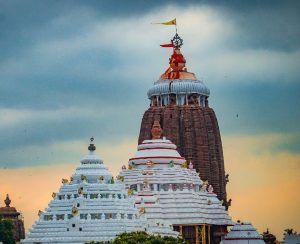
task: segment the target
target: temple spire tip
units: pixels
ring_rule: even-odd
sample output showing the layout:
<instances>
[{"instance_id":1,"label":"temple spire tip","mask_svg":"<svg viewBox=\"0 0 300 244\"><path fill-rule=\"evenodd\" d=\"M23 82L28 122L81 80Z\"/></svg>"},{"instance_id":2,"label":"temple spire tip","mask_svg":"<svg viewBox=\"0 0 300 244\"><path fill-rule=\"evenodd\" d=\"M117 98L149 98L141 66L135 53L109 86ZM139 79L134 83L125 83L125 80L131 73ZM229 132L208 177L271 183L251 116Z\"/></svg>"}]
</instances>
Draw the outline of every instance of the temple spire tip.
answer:
<instances>
[{"instance_id":1,"label":"temple spire tip","mask_svg":"<svg viewBox=\"0 0 300 244\"><path fill-rule=\"evenodd\" d=\"M89 152L90 150L91 152L96 150L96 146L93 144L94 138L95 137L91 137L90 140L90 144L88 148Z\"/></svg>"},{"instance_id":2,"label":"temple spire tip","mask_svg":"<svg viewBox=\"0 0 300 244\"><path fill-rule=\"evenodd\" d=\"M8 193L6 196L6 200L5 198L4 202L6 206L6 207L10 207L11 200L10 199Z\"/></svg>"}]
</instances>

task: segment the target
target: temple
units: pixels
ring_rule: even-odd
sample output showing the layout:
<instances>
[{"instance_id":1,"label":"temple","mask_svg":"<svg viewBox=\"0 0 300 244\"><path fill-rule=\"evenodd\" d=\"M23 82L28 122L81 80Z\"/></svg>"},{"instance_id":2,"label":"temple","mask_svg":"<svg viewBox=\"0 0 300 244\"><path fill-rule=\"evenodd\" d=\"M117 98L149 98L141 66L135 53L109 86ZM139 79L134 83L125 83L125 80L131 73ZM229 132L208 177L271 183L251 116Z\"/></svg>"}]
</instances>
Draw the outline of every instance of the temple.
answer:
<instances>
[{"instance_id":1,"label":"temple","mask_svg":"<svg viewBox=\"0 0 300 244\"><path fill-rule=\"evenodd\" d=\"M257 231L250 222L242 222L238 221L231 229L230 231L224 238L221 242L221 244L264 244L263 237Z\"/></svg>"},{"instance_id":2,"label":"temple","mask_svg":"<svg viewBox=\"0 0 300 244\"><path fill-rule=\"evenodd\" d=\"M38 212L39 218L29 231L25 239L21 243L83 243L95 241L107 241L116 237L116 235L124 232L141 231L146 231L153 234L159 234L165 236L176 236L179 234L171 229L171 225L163 220L157 224L152 221L147 219L134 205L135 198L129 196L124 186L122 176L115 179L105 166L102 160L95 152L96 148L92 137L88 153L81 161L80 165L70 179L62 179L62 185L58 193L51 194L53 198L46 209Z\"/></svg>"},{"instance_id":3,"label":"temple","mask_svg":"<svg viewBox=\"0 0 300 244\"><path fill-rule=\"evenodd\" d=\"M227 226L234 224L228 214L225 208L215 194L212 186L201 180L191 161L188 161L178 153L176 145L166 138L161 138L162 130L159 121L155 120L151 129L152 139L143 141L139 146L135 156L129 160L128 169L124 165L120 174L124 179L125 186L132 191L136 198L136 206L144 212L148 219L158 221L162 219L172 223L174 229L180 233L182 237L191 243L201 244L208 243L219 243L221 239L227 232Z\"/></svg>"},{"instance_id":4,"label":"temple","mask_svg":"<svg viewBox=\"0 0 300 244\"><path fill-rule=\"evenodd\" d=\"M15 207L10 207L11 201L8 194L7 193L6 198L4 201L5 205L4 207L0 207L0 218L6 219L11 221L13 225L13 236L15 241L19 241L25 237L24 223L23 220L21 213L17 211Z\"/></svg>"},{"instance_id":5,"label":"temple","mask_svg":"<svg viewBox=\"0 0 300 244\"><path fill-rule=\"evenodd\" d=\"M293 232L291 233L285 233L284 236L284 243L287 244L299 244L300 242L300 234L297 234L297 232L293 233Z\"/></svg>"},{"instance_id":6,"label":"temple","mask_svg":"<svg viewBox=\"0 0 300 244\"><path fill-rule=\"evenodd\" d=\"M174 47L169 62L169 66L166 70L148 91L148 97L150 101L150 107L145 112L141 124L138 143L140 144L145 140L151 139L151 129L155 120L158 120L162 127L164 132L164 136L171 140L178 148L179 153L188 161L193 163L195 169L200 175L202 180L207 180L213 187L216 194L224 203L227 208L230 202L227 202L226 189L226 184L228 180L228 175L225 175L224 163L221 138L217 119L213 109L209 107L208 99L211 92L204 83L196 78L195 74L188 71L186 67L186 60L181 52L182 40L177 33L172 41Z\"/></svg>"}]
</instances>

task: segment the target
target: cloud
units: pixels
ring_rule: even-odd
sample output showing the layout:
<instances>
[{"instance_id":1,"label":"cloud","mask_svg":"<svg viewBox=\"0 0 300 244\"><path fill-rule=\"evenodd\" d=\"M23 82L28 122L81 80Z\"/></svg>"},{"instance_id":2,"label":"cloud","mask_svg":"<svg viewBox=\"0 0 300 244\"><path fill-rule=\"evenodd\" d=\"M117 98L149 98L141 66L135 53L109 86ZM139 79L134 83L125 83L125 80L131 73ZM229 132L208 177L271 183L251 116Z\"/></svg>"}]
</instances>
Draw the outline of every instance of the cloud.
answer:
<instances>
[{"instance_id":1,"label":"cloud","mask_svg":"<svg viewBox=\"0 0 300 244\"><path fill-rule=\"evenodd\" d=\"M131 15L124 13L117 15L110 11L105 12L105 8L110 6L95 3L84 4L76 2L71 9L67 3L54 4L47 10L41 23L37 22L42 16L38 13L33 13L32 19L24 20L22 15L10 24L20 28L29 28L27 33L5 29L2 39L8 38L6 53L0 57L0 95L2 99L0 112L5 121L19 120L11 124L0 124L0 131L4 134L0 143L2 156L7 159L6 149L12 145L24 146L34 146L82 139L95 134L108 140L119 137L122 141L128 136L133 137L137 135L142 114L148 105L146 91L166 68L170 50L160 49L158 45L168 40L174 33L173 27L150 25L149 23L171 16L176 16L179 22L179 32L184 38L183 52L187 59L189 69L205 82L212 92L210 103L217 112L221 129L225 133L257 133L286 131L291 132L297 131L300 116L298 112L299 100L299 73L297 65L299 50L292 44L286 49L269 44L269 47L252 45L250 39L256 40L258 32L263 34L273 20L270 16L280 9L281 5L277 3L271 8L262 7L267 14L258 13L266 21L260 24L252 20L258 14L254 11L260 6L251 6L228 4L191 3L186 6L170 2L164 5L138 6ZM281 16L283 23L296 27L295 16L291 6L284 6ZM12 6L5 4L6 8L2 11L5 21L11 20L8 13L12 12ZM252 21L252 25L245 29L240 21L242 17L242 24L248 19ZM14 41L20 39L24 40L20 50ZM23 131L32 127L25 137ZM253 33L253 26L257 26L257 34ZM38 4L36 10L45 8ZM22 4L21 8L28 8L27 4ZM265 45L270 42L266 37ZM249 7L250 13L244 12ZM246 35L247 39L239 38ZM144 9L139 13L138 8ZM287 18L290 10L291 17ZM275 37L274 42L279 42Z\"/></svg>"},{"instance_id":2,"label":"cloud","mask_svg":"<svg viewBox=\"0 0 300 244\"><path fill-rule=\"evenodd\" d=\"M122 138L130 138L132 134L137 134L138 130L139 121L126 116L136 114L134 106L130 111L125 111L119 107L107 107L103 109L99 109L96 114L96 106L88 109L71 108L67 108L56 110L44 110L40 111L30 110L0 110L0 113L4 119L0 123L0 132L2 135L0 139L1 155L0 167L20 167L38 164L44 165L65 162L74 158L77 154L72 155L72 153L66 155L64 152L68 148L68 144L72 145L76 141L86 141L89 137L94 136L98 142L109 144L114 143L125 140ZM120 127L119 125L120 121L112 120L107 123L106 117L112 117L117 113L127 119L127 123ZM74 152L78 151L74 149Z\"/></svg>"},{"instance_id":3,"label":"cloud","mask_svg":"<svg viewBox=\"0 0 300 244\"><path fill-rule=\"evenodd\" d=\"M226 79L224 79L225 85L221 90L216 83L216 85L212 85L211 90L210 105L215 109L221 130L225 134L244 134L281 133L286 132L287 134L292 133L299 135L300 112L297 108L300 104L300 84L296 82L291 84L282 82L279 80L273 83L269 82L265 83L261 83L253 81L252 83L235 85L231 86L226 84Z\"/></svg>"}]
</instances>

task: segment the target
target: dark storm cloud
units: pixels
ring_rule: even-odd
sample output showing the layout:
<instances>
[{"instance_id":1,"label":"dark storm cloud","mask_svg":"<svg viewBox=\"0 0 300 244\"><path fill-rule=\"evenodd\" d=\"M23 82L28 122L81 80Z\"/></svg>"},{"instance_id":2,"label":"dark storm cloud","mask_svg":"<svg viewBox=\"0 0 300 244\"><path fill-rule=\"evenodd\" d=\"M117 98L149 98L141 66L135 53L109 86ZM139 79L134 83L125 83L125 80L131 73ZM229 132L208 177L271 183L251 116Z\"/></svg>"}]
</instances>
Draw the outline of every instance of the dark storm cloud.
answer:
<instances>
[{"instance_id":1,"label":"dark storm cloud","mask_svg":"<svg viewBox=\"0 0 300 244\"><path fill-rule=\"evenodd\" d=\"M13 123L0 126L0 143L1 153L0 168L11 168L37 165L45 165L49 164L76 161L82 156L78 151L66 150L74 141L87 142L91 136L95 137L98 144L117 144L124 138L130 137L138 133L140 120L135 116L142 113L143 108L138 106L127 106L125 110L124 107L111 106L99 104L92 104L82 109L79 108L59 109L48 111L43 110L34 112L23 110L17 112L21 114L19 119ZM4 112L0 115L5 117L7 114ZM21 116L26 113L28 112L27 116Z\"/></svg>"},{"instance_id":2,"label":"dark storm cloud","mask_svg":"<svg viewBox=\"0 0 300 244\"><path fill-rule=\"evenodd\" d=\"M300 48L300 30L299 26L300 18L299 12L300 8L300 2L281 1L281 3L275 2L267 6L256 5L256 8L250 9L246 11L236 11L234 14L234 21L240 26L242 31L234 44L239 48L244 47L250 47L260 49L265 49L269 50L271 49L288 51L292 51Z\"/></svg>"},{"instance_id":3,"label":"dark storm cloud","mask_svg":"<svg viewBox=\"0 0 300 244\"><path fill-rule=\"evenodd\" d=\"M234 44L238 46L242 45L254 46L258 48L278 48L286 50L290 50L299 47L300 31L299 24L300 18L299 14L300 6L300 1L192 1L131 1L126 1L0 1L0 27L1 31L0 42L2 48L1 59L16 55L24 50L27 46L39 41L51 38L59 38L69 35L73 35L77 33L84 32L92 18L99 20L107 20L117 18L123 19L128 17L141 16L154 10L157 11L165 6L171 5L183 7L183 9L189 6L210 6L214 8L219 9L228 16L228 19L233 21L242 27L243 31ZM60 26L55 24L55 20L63 17L66 18L74 13L74 18ZM54 25L51 32L51 23ZM122 33L120 33L120 39L122 39ZM166 15L166 20L170 17Z\"/></svg>"},{"instance_id":4,"label":"dark storm cloud","mask_svg":"<svg viewBox=\"0 0 300 244\"><path fill-rule=\"evenodd\" d=\"M139 112L136 107L128 106L131 110L127 111L120 107L96 106L91 104L82 110L80 109L61 109L50 111L35 111L34 113L25 110L19 111L21 119L12 124L7 124L1 127L0 132L1 136L0 141L0 149L5 150L11 148L19 149L28 145L38 145L43 146L61 141L70 140L83 139L93 135L94 136L100 138L105 138L106 141L111 142L116 141L116 135L122 137L130 135L137 132L139 122L132 118L135 118L134 114ZM119 119L121 117L126 118L126 123L121 128ZM3 116L7 115L4 111ZM25 117L21 115L25 113Z\"/></svg>"},{"instance_id":5,"label":"dark storm cloud","mask_svg":"<svg viewBox=\"0 0 300 244\"><path fill-rule=\"evenodd\" d=\"M266 83L261 83L253 81L247 84L242 84L231 86L224 85L220 87L213 87L214 92L211 99L211 105L215 110L218 116L221 129L225 134L230 134L234 133L243 134L285 133L299 134L300 112L297 108L300 107L300 83L283 83L278 80L277 81Z\"/></svg>"},{"instance_id":6,"label":"dark storm cloud","mask_svg":"<svg viewBox=\"0 0 300 244\"><path fill-rule=\"evenodd\" d=\"M221 51L241 53L246 50L260 50L290 54L299 51L300 39L299 33L300 29L299 2L283 1L191 1L164 1L156 1L0 1L0 99L0 117L9 122L0 123L0 151L2 158L0 165L6 165L14 150L20 151L31 146L43 147L49 144L72 140L82 140L92 135L107 140L116 141L126 137L133 137L137 135L142 114L148 103L146 93L151 84L162 70L161 64L167 65L167 59L161 62L162 54L153 55L154 47L148 48L146 40L151 36L146 32L135 33L136 23L148 14L154 15L162 9L170 7L179 8L183 12L199 7L204 7L214 14L214 18L224 20L235 28L232 35L225 40L221 47L211 47ZM256 80L252 71L243 75L243 82L228 83L225 79L214 83L206 82L212 93L210 100L219 117L219 123L223 133L276 133L280 132L299 133L299 72L294 68L284 82L271 75L264 75L265 80ZM20 166L30 164L21 160L22 154L18 152L11 160L11 166ZM218 61L217 57L210 63L211 67ZM152 21L168 20L170 16L164 18ZM273 61L266 59L265 66ZM123 29L116 28L124 23ZM229 74L217 74L221 77ZM32 160L33 165L39 161ZM236 70L238 78L240 73ZM209 55L210 49L205 54Z\"/></svg>"}]
</instances>

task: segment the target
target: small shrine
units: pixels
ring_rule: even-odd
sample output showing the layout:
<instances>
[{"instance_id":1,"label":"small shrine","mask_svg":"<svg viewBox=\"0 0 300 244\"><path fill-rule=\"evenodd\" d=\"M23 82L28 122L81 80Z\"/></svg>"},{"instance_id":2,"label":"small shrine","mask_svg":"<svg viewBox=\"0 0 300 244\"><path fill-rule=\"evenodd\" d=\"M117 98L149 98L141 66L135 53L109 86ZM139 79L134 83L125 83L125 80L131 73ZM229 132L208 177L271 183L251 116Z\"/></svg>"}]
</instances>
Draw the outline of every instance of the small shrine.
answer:
<instances>
[{"instance_id":1,"label":"small shrine","mask_svg":"<svg viewBox=\"0 0 300 244\"><path fill-rule=\"evenodd\" d=\"M221 244L263 244L265 243L263 239L262 235L260 235L250 222L242 222L238 221L231 229L230 231L224 238L221 242Z\"/></svg>"},{"instance_id":2,"label":"small shrine","mask_svg":"<svg viewBox=\"0 0 300 244\"><path fill-rule=\"evenodd\" d=\"M17 211L15 207L10 206L11 202L11 200L8 194L7 193L5 200L4 199L5 207L0 207L0 214L1 218L6 219L12 221L13 225L13 233L15 241L19 241L25 237L24 223L23 218L21 213Z\"/></svg>"}]
</instances>

